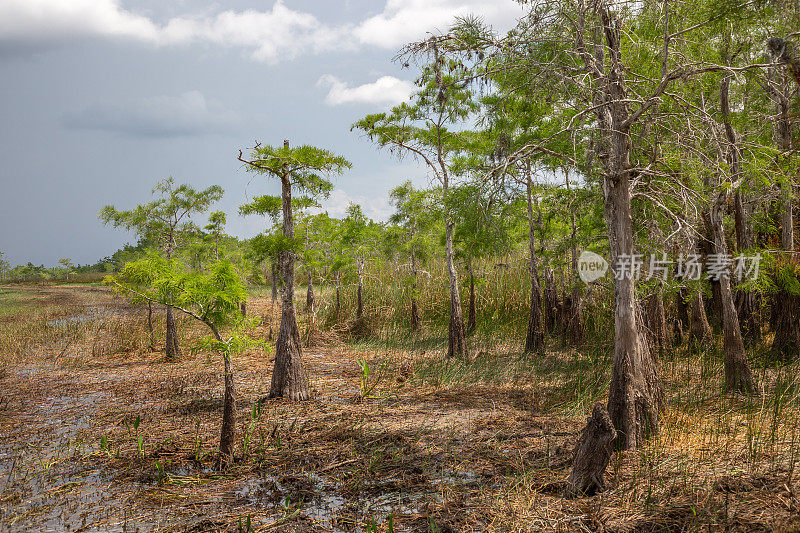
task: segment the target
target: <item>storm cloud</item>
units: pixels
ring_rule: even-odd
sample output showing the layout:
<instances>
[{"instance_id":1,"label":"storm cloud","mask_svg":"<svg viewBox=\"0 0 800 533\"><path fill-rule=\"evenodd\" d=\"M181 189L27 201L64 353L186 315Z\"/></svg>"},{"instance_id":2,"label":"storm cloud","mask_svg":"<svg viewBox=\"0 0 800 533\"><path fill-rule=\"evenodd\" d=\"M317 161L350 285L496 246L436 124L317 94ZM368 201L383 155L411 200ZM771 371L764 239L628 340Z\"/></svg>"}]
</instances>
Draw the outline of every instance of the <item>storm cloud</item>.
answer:
<instances>
[{"instance_id":1,"label":"storm cloud","mask_svg":"<svg viewBox=\"0 0 800 533\"><path fill-rule=\"evenodd\" d=\"M143 98L127 103L97 103L78 112L66 114L62 121L65 127L73 129L100 130L138 137L171 137L226 133L231 131L241 122L238 114L216 101L206 99L201 92L194 90L175 96L158 96Z\"/></svg>"}]
</instances>

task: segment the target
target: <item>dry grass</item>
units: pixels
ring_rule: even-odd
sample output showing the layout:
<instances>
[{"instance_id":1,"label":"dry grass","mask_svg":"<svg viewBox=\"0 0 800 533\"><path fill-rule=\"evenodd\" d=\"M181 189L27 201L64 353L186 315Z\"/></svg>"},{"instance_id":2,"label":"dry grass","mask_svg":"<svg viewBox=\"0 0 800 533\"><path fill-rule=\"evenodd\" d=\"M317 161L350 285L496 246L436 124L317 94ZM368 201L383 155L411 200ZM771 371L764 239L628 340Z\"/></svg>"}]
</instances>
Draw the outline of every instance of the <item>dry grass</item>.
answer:
<instances>
[{"instance_id":1,"label":"dry grass","mask_svg":"<svg viewBox=\"0 0 800 533\"><path fill-rule=\"evenodd\" d=\"M30 287L0 299L1 350L6 372L0 383L0 530L113 529L175 531L236 531L250 524L255 531L366 531L374 519L378 531L400 531L674 531L679 530L796 531L800 528L797 471L800 460L797 366L759 373L767 393L757 400L719 395L719 358L672 354L661 364L668 394L660 435L639 451L616 454L606 476L610 490L591 498L565 499L558 488L569 471L571 447L593 402L604 397L608 379L608 360L554 347L544 357L520 356L513 347L489 338L475 340L474 360L444 362L437 342L418 337L401 341L388 336L375 343L349 344L301 318L301 331L307 332L304 359L315 394L310 402L266 401L272 365L269 354L254 349L234 359L239 431L237 462L227 473L212 470L221 413L221 361L190 349L203 331L186 320L179 321L184 356L179 363L164 363L163 353L151 351L144 312L95 288ZM267 296L248 300L248 313L264 318L254 335L268 337L278 317ZM369 398L362 398L360 360L366 360L379 380ZM157 315L156 344L163 343L163 317Z\"/></svg>"}]
</instances>

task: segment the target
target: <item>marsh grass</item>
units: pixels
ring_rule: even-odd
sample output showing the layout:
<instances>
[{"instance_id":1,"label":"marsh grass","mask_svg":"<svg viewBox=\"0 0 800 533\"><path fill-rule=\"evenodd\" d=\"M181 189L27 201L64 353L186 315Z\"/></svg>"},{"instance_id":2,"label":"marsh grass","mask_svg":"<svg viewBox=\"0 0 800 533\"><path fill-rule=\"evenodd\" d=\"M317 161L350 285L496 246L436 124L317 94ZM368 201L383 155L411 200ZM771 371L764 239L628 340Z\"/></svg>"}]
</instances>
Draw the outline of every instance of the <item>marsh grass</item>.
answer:
<instances>
[{"instance_id":1,"label":"marsh grass","mask_svg":"<svg viewBox=\"0 0 800 533\"><path fill-rule=\"evenodd\" d=\"M272 362L263 350L252 349L234 358L240 437L235 465L226 473L213 472L222 394L218 359L191 349L203 332L187 321L178 322L184 359L165 364L162 352L150 350L144 309L128 307L105 292L27 288L1 301L13 310L0 326L5 329L3 359L11 365L1 384L10 401L0 412L0 422L19 458L9 486L3 490L0 523L34 530L51 520L62 526L129 527L169 530L237 529L240 520L254 530L316 531L377 529L398 531L577 530L636 531L786 529L797 528L800 407L799 366L768 363L757 349L750 354L765 394L756 399L722 394L721 354L715 349L699 354L680 347L661 356L665 393L660 435L635 452L616 452L607 472L608 491L591 498L566 499L558 488L569 472L571 448L593 403L606 398L611 362L605 336L578 349L564 347L560 336L550 338L542 354L522 354L513 335L480 328L470 340L471 357L444 359L440 325L430 319L422 332L411 335L399 316L376 314L376 327L366 339L325 331L317 317L300 312L300 330L310 332L303 354L315 399L300 404L266 399ZM265 319L251 334L265 338L278 321L268 290L248 298L248 313ZM34 494L44 490L59 515L54 518L35 505ZM607 314L597 312L590 327L607 328ZM155 338L163 345L163 317L157 313ZM0 461L0 481L7 479L12 464ZM322 305L330 299L329 287L320 292ZM103 499L96 496L98 478L103 480ZM91 313L93 306L114 312ZM363 364L372 370L364 382Z\"/></svg>"}]
</instances>

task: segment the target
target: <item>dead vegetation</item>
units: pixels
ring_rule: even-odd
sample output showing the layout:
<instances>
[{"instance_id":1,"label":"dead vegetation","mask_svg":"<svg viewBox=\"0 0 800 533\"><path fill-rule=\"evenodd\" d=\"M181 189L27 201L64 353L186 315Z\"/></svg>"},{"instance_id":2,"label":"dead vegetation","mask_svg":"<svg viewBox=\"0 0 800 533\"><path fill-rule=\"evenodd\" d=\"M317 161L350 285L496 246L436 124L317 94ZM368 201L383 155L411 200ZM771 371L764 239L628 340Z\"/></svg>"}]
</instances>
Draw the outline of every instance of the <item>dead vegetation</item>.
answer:
<instances>
[{"instance_id":1,"label":"dead vegetation","mask_svg":"<svg viewBox=\"0 0 800 533\"><path fill-rule=\"evenodd\" d=\"M572 452L591 406L606 395L609 362L554 347L544 355L522 355L485 339L472 360L444 360L442 349L428 343L354 344L300 322L306 341L303 357L310 376L312 399L303 403L268 399L273 354L253 349L235 358L238 440L234 466L223 473L213 470L223 393L217 358L191 348L203 331L186 321L180 324L183 359L167 364L163 352L150 352L145 310L129 306L101 289L32 286L4 296L0 422L0 522L3 530L51 530L268 531L797 531L800 526L796 465L800 462L797 367L764 367L756 373L766 392L761 399L722 395L722 358L712 352L700 358L679 352L666 355L661 366L667 392L661 434L635 452L613 453L605 478L606 491L590 497L568 497L564 484L572 463ZM248 313L264 318L254 335L266 337L278 318L267 297L248 300Z\"/></svg>"}]
</instances>

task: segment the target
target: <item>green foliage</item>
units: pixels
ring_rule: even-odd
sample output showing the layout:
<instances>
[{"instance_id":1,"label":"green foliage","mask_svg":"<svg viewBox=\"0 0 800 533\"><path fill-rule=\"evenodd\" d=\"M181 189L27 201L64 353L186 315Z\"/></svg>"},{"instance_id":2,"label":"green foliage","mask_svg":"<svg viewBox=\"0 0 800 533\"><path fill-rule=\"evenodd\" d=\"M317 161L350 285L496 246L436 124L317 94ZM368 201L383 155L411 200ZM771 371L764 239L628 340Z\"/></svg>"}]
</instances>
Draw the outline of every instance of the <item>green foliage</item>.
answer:
<instances>
[{"instance_id":1,"label":"green foliage","mask_svg":"<svg viewBox=\"0 0 800 533\"><path fill-rule=\"evenodd\" d=\"M189 271L177 261L154 253L145 258L126 264L119 276L108 278L108 283L114 284L125 293L134 291L139 294L158 303L173 306L191 314L203 322L217 326L223 326L235 323L239 310L239 303L246 295L240 279L230 262L224 261L211 265L206 273Z\"/></svg>"},{"instance_id":2,"label":"green foliage","mask_svg":"<svg viewBox=\"0 0 800 533\"><path fill-rule=\"evenodd\" d=\"M413 95L410 103L402 103L388 112L368 115L352 125L350 130L360 130L375 144L401 157L410 156L422 159L440 182L446 186L448 182L448 167L454 157L465 149L468 136L458 128L479 108L467 81L472 74L467 65L455 59L447 59L434 49L431 62L423 66L421 74L416 83L420 90Z\"/></svg>"},{"instance_id":3,"label":"green foliage","mask_svg":"<svg viewBox=\"0 0 800 533\"><path fill-rule=\"evenodd\" d=\"M270 217L275 221L279 220L282 210L282 200L280 196L273 196L266 195L256 197L250 202L239 207L239 214L245 216L247 215L258 214ZM292 205L293 211L303 211L313 207L319 207L319 203L311 197L300 197L298 198L292 198Z\"/></svg>"},{"instance_id":4,"label":"green foliage","mask_svg":"<svg viewBox=\"0 0 800 533\"><path fill-rule=\"evenodd\" d=\"M327 196L333 187L328 178L341 173L352 166L345 158L327 150L307 145L291 148L286 146L276 147L258 145L250 151L250 159L246 161L248 171L269 174L279 178L286 177L294 187L314 197Z\"/></svg>"},{"instance_id":5,"label":"green foliage","mask_svg":"<svg viewBox=\"0 0 800 533\"><path fill-rule=\"evenodd\" d=\"M474 259L491 255L503 255L514 247L511 234L514 217L511 204L501 199L489 195L477 185L468 184L452 188L444 198L444 208L448 218L455 223L454 239L458 256L470 261Z\"/></svg>"},{"instance_id":6,"label":"green foliage","mask_svg":"<svg viewBox=\"0 0 800 533\"><path fill-rule=\"evenodd\" d=\"M151 192L158 197L152 201L130 210L121 211L110 205L103 207L99 216L103 223L136 231L142 238L151 238L158 242L169 256L176 249L178 236L182 233L194 229L189 220L192 215L206 211L211 204L221 199L223 192L222 188L215 185L199 191L186 184L176 187L173 179L169 178L158 183Z\"/></svg>"},{"instance_id":7,"label":"green foliage","mask_svg":"<svg viewBox=\"0 0 800 533\"><path fill-rule=\"evenodd\" d=\"M390 219L390 224L386 227L385 250L387 257L408 260L413 253L417 261L424 262L430 257L437 245L433 237L434 231L440 231L435 227L439 219L436 206L440 199L436 191L415 189L409 180L394 188L390 193L390 200L395 208L395 212Z\"/></svg>"}]
</instances>

